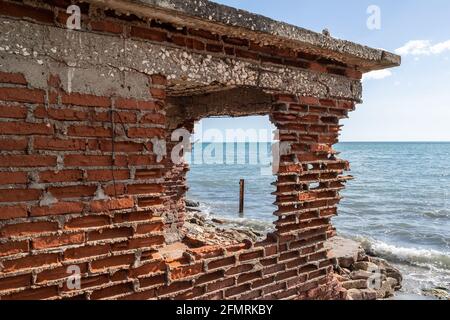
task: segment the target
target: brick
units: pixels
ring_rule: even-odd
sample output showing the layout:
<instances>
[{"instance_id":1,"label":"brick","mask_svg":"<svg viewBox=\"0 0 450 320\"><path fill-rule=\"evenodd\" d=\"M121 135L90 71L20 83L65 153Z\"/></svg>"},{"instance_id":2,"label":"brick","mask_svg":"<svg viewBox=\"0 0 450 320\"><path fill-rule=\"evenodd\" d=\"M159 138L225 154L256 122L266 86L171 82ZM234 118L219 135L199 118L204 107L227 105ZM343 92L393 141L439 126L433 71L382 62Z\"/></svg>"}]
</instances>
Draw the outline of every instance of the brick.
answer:
<instances>
[{"instance_id":1,"label":"brick","mask_svg":"<svg viewBox=\"0 0 450 320\"><path fill-rule=\"evenodd\" d=\"M151 75L152 84L155 85L159 85L163 86L167 85L167 80L165 76L163 75L157 74L153 74L155 75Z\"/></svg>"},{"instance_id":2,"label":"brick","mask_svg":"<svg viewBox=\"0 0 450 320\"><path fill-rule=\"evenodd\" d=\"M164 203L164 199L162 199L159 197L139 197L138 200L138 206L141 207L162 206Z\"/></svg>"},{"instance_id":3,"label":"brick","mask_svg":"<svg viewBox=\"0 0 450 320\"><path fill-rule=\"evenodd\" d=\"M0 3L0 14L14 17L27 18L35 20L40 22L52 24L53 23L54 15L52 11L46 9L38 8L26 5L19 5L19 4L2 1Z\"/></svg>"},{"instance_id":4,"label":"brick","mask_svg":"<svg viewBox=\"0 0 450 320\"><path fill-rule=\"evenodd\" d=\"M139 279L140 288L146 288L151 287L164 285L166 281L165 278L165 274L162 274L154 276Z\"/></svg>"},{"instance_id":5,"label":"brick","mask_svg":"<svg viewBox=\"0 0 450 320\"><path fill-rule=\"evenodd\" d=\"M3 261L3 267L2 272L9 272L21 270L26 269L38 268L42 266L49 266L55 264L59 261L59 254L40 254L38 255L30 255L19 259Z\"/></svg>"},{"instance_id":6,"label":"brick","mask_svg":"<svg viewBox=\"0 0 450 320\"><path fill-rule=\"evenodd\" d=\"M120 270L113 272L110 277L110 280L111 282L124 281L128 280L128 270Z\"/></svg>"},{"instance_id":7,"label":"brick","mask_svg":"<svg viewBox=\"0 0 450 320\"><path fill-rule=\"evenodd\" d=\"M196 263L198 264L185 266L178 267L170 271L170 276L172 280L177 280L190 277L198 274L202 272L203 268L203 263Z\"/></svg>"},{"instance_id":8,"label":"brick","mask_svg":"<svg viewBox=\"0 0 450 320\"><path fill-rule=\"evenodd\" d=\"M27 150L28 143L27 139L11 139L5 138L7 139L0 138L0 150L5 151L23 151Z\"/></svg>"},{"instance_id":9,"label":"brick","mask_svg":"<svg viewBox=\"0 0 450 320\"><path fill-rule=\"evenodd\" d=\"M226 276L229 276L247 272L254 269L254 265L250 264L244 264L246 265L241 265L228 269L225 273Z\"/></svg>"},{"instance_id":10,"label":"brick","mask_svg":"<svg viewBox=\"0 0 450 320\"><path fill-rule=\"evenodd\" d=\"M52 205L48 206L31 207L31 211L30 216L46 216L61 215L68 214L81 213L84 208L84 204L80 202L58 202Z\"/></svg>"},{"instance_id":11,"label":"brick","mask_svg":"<svg viewBox=\"0 0 450 320\"><path fill-rule=\"evenodd\" d=\"M95 245L91 246L85 246L83 247L66 249L64 252L64 260L75 260L105 255L109 253L110 251L110 246L108 245Z\"/></svg>"},{"instance_id":12,"label":"brick","mask_svg":"<svg viewBox=\"0 0 450 320\"><path fill-rule=\"evenodd\" d=\"M3 83L18 84L25 85L28 83L23 75L24 74L16 73L9 73L0 71L0 82Z\"/></svg>"},{"instance_id":13,"label":"brick","mask_svg":"<svg viewBox=\"0 0 450 320\"><path fill-rule=\"evenodd\" d=\"M113 171L110 169L106 170L91 170L87 171L87 180L90 181L104 181L121 180L125 180L129 179L131 173L127 170L118 170L116 169Z\"/></svg>"},{"instance_id":14,"label":"brick","mask_svg":"<svg viewBox=\"0 0 450 320\"><path fill-rule=\"evenodd\" d=\"M129 185L128 188L128 193L131 194L156 194L161 193L164 191L164 187L160 184L137 184L133 185Z\"/></svg>"},{"instance_id":15,"label":"brick","mask_svg":"<svg viewBox=\"0 0 450 320\"><path fill-rule=\"evenodd\" d=\"M2 296L2 300L41 300L45 299L54 298L58 296L58 289L57 285L52 287L47 287L35 289L27 289L27 290L16 293L10 294L11 295Z\"/></svg>"},{"instance_id":16,"label":"brick","mask_svg":"<svg viewBox=\"0 0 450 320\"><path fill-rule=\"evenodd\" d=\"M36 109L34 115L38 118L47 118L64 121L82 121L90 119L90 114L88 112L71 109L66 107L63 109L50 108L46 108L41 106Z\"/></svg>"},{"instance_id":17,"label":"brick","mask_svg":"<svg viewBox=\"0 0 450 320\"><path fill-rule=\"evenodd\" d=\"M208 43L206 45L206 50L210 52L217 53L223 53L224 49L224 48L222 44Z\"/></svg>"},{"instance_id":18,"label":"brick","mask_svg":"<svg viewBox=\"0 0 450 320\"><path fill-rule=\"evenodd\" d=\"M37 284L58 280L65 279L72 275L74 273L69 271L68 272L68 268L73 265L66 265L49 270L45 270L37 274L36 281ZM80 268L81 275L87 272L87 264L83 264L75 265Z\"/></svg>"},{"instance_id":19,"label":"brick","mask_svg":"<svg viewBox=\"0 0 450 320\"><path fill-rule=\"evenodd\" d=\"M204 274L202 275L195 280L195 285L198 286L207 283L215 281L220 279L224 277L224 275L223 271L220 270L215 272Z\"/></svg>"},{"instance_id":20,"label":"brick","mask_svg":"<svg viewBox=\"0 0 450 320\"><path fill-rule=\"evenodd\" d=\"M111 106L111 102L109 98L105 97L96 96L92 95L75 93L70 93L72 94L66 94L62 95L61 100L63 104L76 105L80 106L95 107L102 107L106 108Z\"/></svg>"},{"instance_id":21,"label":"brick","mask_svg":"<svg viewBox=\"0 0 450 320\"><path fill-rule=\"evenodd\" d=\"M23 184L27 183L28 180L27 176L27 172L0 172L0 184ZM0 157L0 162L1 160L1 155Z\"/></svg>"},{"instance_id":22,"label":"brick","mask_svg":"<svg viewBox=\"0 0 450 320\"><path fill-rule=\"evenodd\" d=\"M150 88L150 93L152 97L156 99L165 100L166 98L166 91L164 89L156 88Z\"/></svg>"},{"instance_id":23,"label":"brick","mask_svg":"<svg viewBox=\"0 0 450 320\"><path fill-rule=\"evenodd\" d=\"M156 137L163 138L164 136L164 130L160 128L150 128L136 127L132 127L134 128L129 128L127 131L127 136L130 138L145 138Z\"/></svg>"},{"instance_id":24,"label":"brick","mask_svg":"<svg viewBox=\"0 0 450 320\"><path fill-rule=\"evenodd\" d=\"M45 92L42 90L36 90L24 88L16 88L4 87L0 89L0 100L7 101L21 102L30 103L45 103Z\"/></svg>"},{"instance_id":25,"label":"brick","mask_svg":"<svg viewBox=\"0 0 450 320\"><path fill-rule=\"evenodd\" d=\"M319 99L318 99L314 97L305 96L301 96L300 98L299 96L299 102L300 104L311 105L315 106L320 105Z\"/></svg>"},{"instance_id":26,"label":"brick","mask_svg":"<svg viewBox=\"0 0 450 320\"><path fill-rule=\"evenodd\" d=\"M0 206L0 220L6 220L26 217L28 215L28 211L26 206L24 205L17 205L15 206Z\"/></svg>"},{"instance_id":27,"label":"brick","mask_svg":"<svg viewBox=\"0 0 450 320\"><path fill-rule=\"evenodd\" d=\"M219 35L213 33L209 31L201 29L195 29L189 28L188 31L190 35L194 36L211 40L216 40L217 42L220 38Z\"/></svg>"},{"instance_id":28,"label":"brick","mask_svg":"<svg viewBox=\"0 0 450 320\"><path fill-rule=\"evenodd\" d=\"M48 190L52 195L58 199L75 198L85 197L89 197L94 195L98 187L94 186L88 186L78 185L80 186L76 186L54 187L49 187Z\"/></svg>"},{"instance_id":29,"label":"brick","mask_svg":"<svg viewBox=\"0 0 450 320\"><path fill-rule=\"evenodd\" d=\"M273 277L269 277L264 279L258 280L252 283L252 288L254 289L258 288L262 288L272 283L273 283L274 280Z\"/></svg>"},{"instance_id":30,"label":"brick","mask_svg":"<svg viewBox=\"0 0 450 320\"><path fill-rule=\"evenodd\" d=\"M28 252L29 248L28 241L19 241L17 242L12 242L0 243L0 257L3 257L21 253Z\"/></svg>"},{"instance_id":31,"label":"brick","mask_svg":"<svg viewBox=\"0 0 450 320\"><path fill-rule=\"evenodd\" d=\"M162 261L154 261L142 265L136 268L130 270L130 277L136 278L140 276L149 275L166 270L166 266L164 262Z\"/></svg>"},{"instance_id":32,"label":"brick","mask_svg":"<svg viewBox=\"0 0 450 320\"><path fill-rule=\"evenodd\" d=\"M14 289L18 289L23 287L27 287L31 285L32 278L31 274L25 274L27 275L15 276L17 277L4 278L0 279L0 291Z\"/></svg>"},{"instance_id":33,"label":"brick","mask_svg":"<svg viewBox=\"0 0 450 320\"><path fill-rule=\"evenodd\" d=\"M115 223L123 223L141 221L146 221L152 218L153 216L154 215L150 212L143 211L141 212L134 212L122 214L116 214L113 219L114 224Z\"/></svg>"},{"instance_id":34,"label":"brick","mask_svg":"<svg viewBox=\"0 0 450 320\"><path fill-rule=\"evenodd\" d=\"M83 171L81 170L63 170L61 171L44 171L39 173L39 181L44 183L65 182L75 182L82 181L83 179Z\"/></svg>"},{"instance_id":35,"label":"brick","mask_svg":"<svg viewBox=\"0 0 450 320\"><path fill-rule=\"evenodd\" d=\"M91 268L93 271L97 271L110 268L125 267L127 267L134 263L135 258L133 253L128 255L122 255L114 256L98 260L91 262Z\"/></svg>"},{"instance_id":36,"label":"brick","mask_svg":"<svg viewBox=\"0 0 450 320\"><path fill-rule=\"evenodd\" d=\"M37 167L56 166L56 156L32 155L0 155L0 167Z\"/></svg>"},{"instance_id":37,"label":"brick","mask_svg":"<svg viewBox=\"0 0 450 320\"><path fill-rule=\"evenodd\" d=\"M66 155L64 158L64 165L70 167L76 167L80 166L84 167L99 166L111 166L113 160L111 156L105 155L84 155L75 154L71 155Z\"/></svg>"},{"instance_id":38,"label":"brick","mask_svg":"<svg viewBox=\"0 0 450 320\"><path fill-rule=\"evenodd\" d=\"M249 290L250 290L250 284L245 284L243 285L228 289L225 291L225 295L227 298L230 297L235 296L239 294L243 293Z\"/></svg>"},{"instance_id":39,"label":"brick","mask_svg":"<svg viewBox=\"0 0 450 320\"><path fill-rule=\"evenodd\" d=\"M165 120L166 120L164 115L157 113L148 113L144 115L143 115L140 121L140 123L149 124L161 124L161 125L165 124Z\"/></svg>"},{"instance_id":40,"label":"brick","mask_svg":"<svg viewBox=\"0 0 450 320\"><path fill-rule=\"evenodd\" d=\"M47 137L35 137L33 144L34 149L39 150L65 151L81 151L86 149L86 141L79 139L58 139Z\"/></svg>"},{"instance_id":41,"label":"brick","mask_svg":"<svg viewBox=\"0 0 450 320\"><path fill-rule=\"evenodd\" d=\"M157 222L142 224L138 225L136 229L136 234L145 234L155 232L159 232L164 230L164 225L162 221L155 221Z\"/></svg>"},{"instance_id":42,"label":"brick","mask_svg":"<svg viewBox=\"0 0 450 320\"><path fill-rule=\"evenodd\" d=\"M168 40L168 37L166 32L158 30L147 28L143 28L135 26L131 27L130 35L131 37L140 38L152 41L163 42Z\"/></svg>"},{"instance_id":43,"label":"brick","mask_svg":"<svg viewBox=\"0 0 450 320\"><path fill-rule=\"evenodd\" d=\"M89 228L100 227L105 226L110 224L110 220L109 216L86 216L82 217L74 218L65 223L64 229L78 229Z\"/></svg>"},{"instance_id":44,"label":"brick","mask_svg":"<svg viewBox=\"0 0 450 320\"><path fill-rule=\"evenodd\" d=\"M119 251L128 250L139 249L148 248L161 245L164 244L164 237L162 236L150 236L152 237L142 238L137 238L131 239L125 242L122 242L114 244L112 248L113 251Z\"/></svg>"},{"instance_id":45,"label":"brick","mask_svg":"<svg viewBox=\"0 0 450 320\"><path fill-rule=\"evenodd\" d=\"M0 105L0 116L1 118L20 119L25 119L27 116L28 111L27 108L20 106L10 106Z\"/></svg>"},{"instance_id":46,"label":"brick","mask_svg":"<svg viewBox=\"0 0 450 320\"><path fill-rule=\"evenodd\" d=\"M84 233L78 233L74 234L60 235L36 238L32 240L32 245L33 249L38 249L36 250L42 249L53 248L68 245L80 244L84 242Z\"/></svg>"},{"instance_id":47,"label":"brick","mask_svg":"<svg viewBox=\"0 0 450 320\"><path fill-rule=\"evenodd\" d=\"M309 68L311 70L322 73L327 73L327 67L319 63L315 62L311 62Z\"/></svg>"},{"instance_id":48,"label":"brick","mask_svg":"<svg viewBox=\"0 0 450 320\"><path fill-rule=\"evenodd\" d=\"M259 60L259 54L254 52L251 52L247 50L237 49L236 47L235 52L236 56L242 58L246 59Z\"/></svg>"},{"instance_id":49,"label":"brick","mask_svg":"<svg viewBox=\"0 0 450 320\"><path fill-rule=\"evenodd\" d=\"M172 294L176 292L186 290L192 287L190 281L183 281L181 282L175 282L168 286L166 286L158 288L158 296L162 296Z\"/></svg>"},{"instance_id":50,"label":"brick","mask_svg":"<svg viewBox=\"0 0 450 320\"><path fill-rule=\"evenodd\" d=\"M81 291L82 290L89 288L93 288L97 287L102 286L110 282L109 275L105 274L104 275L100 275L96 276L82 278L80 282L81 287ZM66 283L62 291L69 292L73 290L75 290L67 287L67 283Z\"/></svg>"},{"instance_id":51,"label":"brick","mask_svg":"<svg viewBox=\"0 0 450 320\"><path fill-rule=\"evenodd\" d=\"M191 38L186 38L185 41L188 48L200 51L204 51L205 49L205 44L201 41L197 39Z\"/></svg>"},{"instance_id":52,"label":"brick","mask_svg":"<svg viewBox=\"0 0 450 320\"><path fill-rule=\"evenodd\" d=\"M245 261L257 259L263 257L264 253L261 249L260 251L253 252L241 254L239 257L239 261Z\"/></svg>"},{"instance_id":53,"label":"brick","mask_svg":"<svg viewBox=\"0 0 450 320\"><path fill-rule=\"evenodd\" d=\"M210 270L211 270L228 266L233 265L234 265L235 261L235 257L234 256L230 256L230 257L225 258L209 262L207 266L209 271Z\"/></svg>"},{"instance_id":54,"label":"brick","mask_svg":"<svg viewBox=\"0 0 450 320\"><path fill-rule=\"evenodd\" d=\"M126 283L113 286L112 286L102 289L96 290L90 295L91 300L95 300L109 298L115 296L124 294L134 292L132 283Z\"/></svg>"},{"instance_id":55,"label":"brick","mask_svg":"<svg viewBox=\"0 0 450 320\"><path fill-rule=\"evenodd\" d=\"M155 102L151 101L145 101L141 100L129 99L117 98L117 99L115 103L115 107L121 109L139 110L142 111L156 111L160 109L160 107Z\"/></svg>"},{"instance_id":56,"label":"brick","mask_svg":"<svg viewBox=\"0 0 450 320\"><path fill-rule=\"evenodd\" d=\"M90 24L93 31L97 31L110 33L119 34L123 33L124 27L122 24L115 23L111 21L101 20L97 21L91 21Z\"/></svg>"},{"instance_id":57,"label":"brick","mask_svg":"<svg viewBox=\"0 0 450 320\"><path fill-rule=\"evenodd\" d=\"M264 287L263 290L264 294L267 294L282 290L286 289L286 284L284 283L277 283L279 284L275 284L268 286Z\"/></svg>"},{"instance_id":58,"label":"brick","mask_svg":"<svg viewBox=\"0 0 450 320\"><path fill-rule=\"evenodd\" d=\"M133 293L120 298L122 299L120 300L135 300L140 301L145 300L149 300L156 297L156 290L154 289L150 289L152 290L147 290Z\"/></svg>"},{"instance_id":59,"label":"brick","mask_svg":"<svg viewBox=\"0 0 450 320\"><path fill-rule=\"evenodd\" d=\"M244 283L252 281L258 279L262 277L262 275L260 271L258 271L254 272L245 274L242 274L237 277L237 283L238 285Z\"/></svg>"},{"instance_id":60,"label":"brick","mask_svg":"<svg viewBox=\"0 0 450 320\"><path fill-rule=\"evenodd\" d=\"M149 165L156 164L156 157L152 155L131 155L128 157L128 161L130 165L137 166Z\"/></svg>"},{"instance_id":61,"label":"brick","mask_svg":"<svg viewBox=\"0 0 450 320\"><path fill-rule=\"evenodd\" d=\"M290 270L292 271L287 271L276 275L275 277L275 281L280 281L295 277L297 276L297 270Z\"/></svg>"},{"instance_id":62,"label":"brick","mask_svg":"<svg viewBox=\"0 0 450 320\"><path fill-rule=\"evenodd\" d=\"M68 136L85 137L111 137L112 135L111 129L102 127L100 126L86 126L81 125L77 126L70 126L68 129Z\"/></svg>"},{"instance_id":63,"label":"brick","mask_svg":"<svg viewBox=\"0 0 450 320\"><path fill-rule=\"evenodd\" d=\"M13 122L2 123L0 127L0 134L7 135L51 135L54 133L54 129L52 125L44 123L35 123Z\"/></svg>"},{"instance_id":64,"label":"brick","mask_svg":"<svg viewBox=\"0 0 450 320\"><path fill-rule=\"evenodd\" d=\"M93 231L88 233L88 241L95 241L112 239L123 238L127 238L131 237L133 233L133 229L129 227L124 227L122 228L104 229L97 231Z\"/></svg>"},{"instance_id":65,"label":"brick","mask_svg":"<svg viewBox=\"0 0 450 320\"><path fill-rule=\"evenodd\" d=\"M55 222L48 222L44 221L42 222L28 222L15 224L11 224L3 226L0 230L0 235L3 237L17 237L37 234L51 232L58 230L58 224Z\"/></svg>"},{"instance_id":66,"label":"brick","mask_svg":"<svg viewBox=\"0 0 450 320\"><path fill-rule=\"evenodd\" d=\"M163 173L161 169L136 169L135 174L135 179L138 180L144 180L161 178L163 175Z\"/></svg>"},{"instance_id":67,"label":"brick","mask_svg":"<svg viewBox=\"0 0 450 320\"><path fill-rule=\"evenodd\" d=\"M134 202L133 198L129 197L123 197L125 198L106 200L99 200L93 201L90 203L90 207L92 212L106 212L114 210L128 209L134 207Z\"/></svg>"},{"instance_id":68,"label":"brick","mask_svg":"<svg viewBox=\"0 0 450 320\"><path fill-rule=\"evenodd\" d=\"M113 148L114 147L114 151L117 152L128 152L126 153L135 152L142 152L144 148L144 144L142 143L138 143L130 141L118 142L114 142L114 146L113 145L112 141L101 141L99 147L101 151L108 152L112 152Z\"/></svg>"}]
</instances>

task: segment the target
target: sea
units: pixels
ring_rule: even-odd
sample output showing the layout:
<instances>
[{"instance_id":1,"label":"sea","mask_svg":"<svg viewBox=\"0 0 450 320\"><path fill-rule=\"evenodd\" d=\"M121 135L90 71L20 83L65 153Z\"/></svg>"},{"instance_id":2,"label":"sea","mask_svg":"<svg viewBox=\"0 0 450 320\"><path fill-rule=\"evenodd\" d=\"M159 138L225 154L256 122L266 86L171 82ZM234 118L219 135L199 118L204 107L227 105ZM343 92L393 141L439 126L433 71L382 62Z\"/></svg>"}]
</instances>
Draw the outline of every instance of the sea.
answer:
<instances>
[{"instance_id":1,"label":"sea","mask_svg":"<svg viewBox=\"0 0 450 320\"><path fill-rule=\"evenodd\" d=\"M351 169L347 174L354 177L341 194L344 198L339 205L338 216L332 219L339 235L360 241L365 248L386 259L402 271L404 278L402 293L418 295L424 295L426 291L437 288L450 291L450 143L378 143L348 142L335 145L340 158L350 161ZM271 173L271 143L196 143L187 158L191 168L188 174L188 198L199 202L204 215L221 219L236 227L250 227L263 234L273 229L275 205L274 184L276 178ZM245 199L244 214L239 214L239 182L241 178L245 180Z\"/></svg>"}]
</instances>

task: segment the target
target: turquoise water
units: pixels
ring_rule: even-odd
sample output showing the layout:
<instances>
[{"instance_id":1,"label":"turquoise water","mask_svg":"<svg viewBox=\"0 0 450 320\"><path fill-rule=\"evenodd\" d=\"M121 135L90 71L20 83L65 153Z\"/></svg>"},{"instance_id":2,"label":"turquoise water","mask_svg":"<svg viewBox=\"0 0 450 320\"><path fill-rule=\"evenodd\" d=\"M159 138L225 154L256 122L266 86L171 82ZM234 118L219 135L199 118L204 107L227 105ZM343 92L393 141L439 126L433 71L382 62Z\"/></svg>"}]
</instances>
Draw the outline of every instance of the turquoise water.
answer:
<instances>
[{"instance_id":1,"label":"turquoise water","mask_svg":"<svg viewBox=\"0 0 450 320\"><path fill-rule=\"evenodd\" d=\"M423 289L435 287L450 288L450 143L340 143L335 148L341 152L340 157L350 161L351 167L349 174L356 178L347 184L347 188L341 193L344 197L339 207L339 216L332 220L341 235L358 239L373 251L394 263L403 271L405 278L404 291L414 293L421 293ZM261 170L268 169L267 156L261 157L264 163L248 164L250 158L254 159L258 151L253 144L240 144L235 151L234 161L229 161L225 164L211 164L191 163L191 170L188 176L189 190L188 197L201 202L203 210L207 213L233 220L236 224L251 225L263 231L269 230L275 218L272 214L275 208L272 204L276 198L269 194L276 189L271 183L275 181L275 176L261 174ZM207 151L217 163L222 157L232 159L230 146L215 145L218 149L211 151L211 145ZM239 179L246 179L246 197L244 217L238 214ZM193 151L198 153L202 148L196 144ZM261 149L270 148L267 144L260 144ZM208 146L203 143L203 151Z\"/></svg>"}]
</instances>

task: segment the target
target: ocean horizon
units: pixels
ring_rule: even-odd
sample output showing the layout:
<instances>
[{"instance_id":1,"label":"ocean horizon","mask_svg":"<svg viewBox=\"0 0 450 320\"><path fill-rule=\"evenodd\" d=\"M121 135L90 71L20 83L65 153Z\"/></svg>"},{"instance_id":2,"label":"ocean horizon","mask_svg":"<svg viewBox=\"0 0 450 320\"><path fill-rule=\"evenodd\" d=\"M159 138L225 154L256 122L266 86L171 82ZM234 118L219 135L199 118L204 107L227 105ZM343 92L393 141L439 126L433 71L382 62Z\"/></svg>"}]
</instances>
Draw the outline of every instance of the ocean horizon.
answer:
<instances>
[{"instance_id":1,"label":"ocean horizon","mask_svg":"<svg viewBox=\"0 0 450 320\"><path fill-rule=\"evenodd\" d=\"M332 219L339 235L360 241L365 248L395 264L402 272L404 276L403 293L423 294L424 290L439 288L450 290L450 177L450 142L443 141L423 142L369 142L349 141L338 143L334 148L340 153L338 157L350 161L351 169L347 174L352 175L355 179L347 183L346 189L341 192L343 199L338 207L338 216ZM275 196L270 194L276 190L273 183L276 179L274 175L260 174L271 165L266 160L270 155L271 143L210 143L204 142L194 144L192 154L205 150L212 155L215 160L220 159L222 151L223 159L234 160L208 164L193 161L188 176L188 198L200 202L202 211L208 215L226 219L238 226L249 226L263 233L271 230L275 216L273 217ZM246 179L245 210L243 216L238 213L239 179ZM248 159L264 159L259 163L249 163ZM264 150L263 157L256 155L260 150ZM230 155L231 149L235 153Z\"/></svg>"}]
</instances>

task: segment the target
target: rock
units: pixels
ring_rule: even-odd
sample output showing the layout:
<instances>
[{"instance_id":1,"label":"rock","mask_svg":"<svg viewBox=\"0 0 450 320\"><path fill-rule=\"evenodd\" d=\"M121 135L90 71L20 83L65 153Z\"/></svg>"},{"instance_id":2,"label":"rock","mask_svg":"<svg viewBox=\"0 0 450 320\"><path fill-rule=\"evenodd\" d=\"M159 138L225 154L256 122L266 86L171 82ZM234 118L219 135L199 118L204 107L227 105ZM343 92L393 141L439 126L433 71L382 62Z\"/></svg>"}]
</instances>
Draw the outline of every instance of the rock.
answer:
<instances>
[{"instance_id":1,"label":"rock","mask_svg":"<svg viewBox=\"0 0 450 320\"><path fill-rule=\"evenodd\" d=\"M353 270L361 270L371 272L375 271L373 270L379 271L380 269L381 268L377 265L371 262L365 261L359 261L355 263L352 265Z\"/></svg>"},{"instance_id":2,"label":"rock","mask_svg":"<svg viewBox=\"0 0 450 320\"><path fill-rule=\"evenodd\" d=\"M340 282L344 282L349 280L348 278L343 276L339 274L334 274L334 277Z\"/></svg>"},{"instance_id":3,"label":"rock","mask_svg":"<svg viewBox=\"0 0 450 320\"><path fill-rule=\"evenodd\" d=\"M367 287L367 281L365 280L350 280L342 282L342 286L346 289L348 290L353 289L366 289Z\"/></svg>"},{"instance_id":4,"label":"rock","mask_svg":"<svg viewBox=\"0 0 450 320\"><path fill-rule=\"evenodd\" d=\"M394 295L394 290L389 282L389 281L386 280L382 282L381 287L380 289L376 290L377 294L377 299L381 299L388 298Z\"/></svg>"},{"instance_id":5,"label":"rock","mask_svg":"<svg viewBox=\"0 0 450 320\"><path fill-rule=\"evenodd\" d=\"M360 291L362 292L361 293L363 300L376 300L377 298L377 292L375 290L371 289L364 289Z\"/></svg>"},{"instance_id":6,"label":"rock","mask_svg":"<svg viewBox=\"0 0 450 320\"><path fill-rule=\"evenodd\" d=\"M422 290L425 295L435 297L441 300L450 300L450 294L447 289L438 287L439 288L427 289Z\"/></svg>"},{"instance_id":7,"label":"rock","mask_svg":"<svg viewBox=\"0 0 450 320\"><path fill-rule=\"evenodd\" d=\"M370 278L373 274L373 273L367 271L361 270L355 270L357 271L352 271L350 274L350 278L354 280L366 280Z\"/></svg>"},{"instance_id":8,"label":"rock","mask_svg":"<svg viewBox=\"0 0 450 320\"><path fill-rule=\"evenodd\" d=\"M214 217L211 221L217 224L223 224L226 223L222 220L215 218Z\"/></svg>"},{"instance_id":9,"label":"rock","mask_svg":"<svg viewBox=\"0 0 450 320\"><path fill-rule=\"evenodd\" d=\"M402 285L403 278L401 272L396 268L389 264L386 260L379 258L374 257L370 257L370 262L371 262L377 265L383 270L387 277L393 278L397 280L397 285L396 290L397 290L401 289Z\"/></svg>"},{"instance_id":10,"label":"rock","mask_svg":"<svg viewBox=\"0 0 450 320\"><path fill-rule=\"evenodd\" d=\"M347 296L349 300L364 300L361 298L363 298L361 290L357 289L350 289L348 290L347 291Z\"/></svg>"},{"instance_id":11,"label":"rock","mask_svg":"<svg viewBox=\"0 0 450 320\"><path fill-rule=\"evenodd\" d=\"M186 198L185 203L186 207L192 207L196 208L200 206L200 203L199 202L187 199Z\"/></svg>"},{"instance_id":12,"label":"rock","mask_svg":"<svg viewBox=\"0 0 450 320\"><path fill-rule=\"evenodd\" d=\"M396 289L398 287L398 283L397 279L390 277L388 277L387 280L389 283L391 287L391 288Z\"/></svg>"},{"instance_id":13,"label":"rock","mask_svg":"<svg viewBox=\"0 0 450 320\"><path fill-rule=\"evenodd\" d=\"M200 213L201 211L202 210L192 207L190 207L186 206L186 211L191 212L195 212Z\"/></svg>"},{"instance_id":14,"label":"rock","mask_svg":"<svg viewBox=\"0 0 450 320\"><path fill-rule=\"evenodd\" d=\"M330 250L331 257L336 259L340 267L346 268L350 268L354 263L358 261L359 256L363 250L359 243L355 241L349 239L345 239L340 237L334 237L330 239L330 240L326 242L325 247Z\"/></svg>"}]
</instances>

